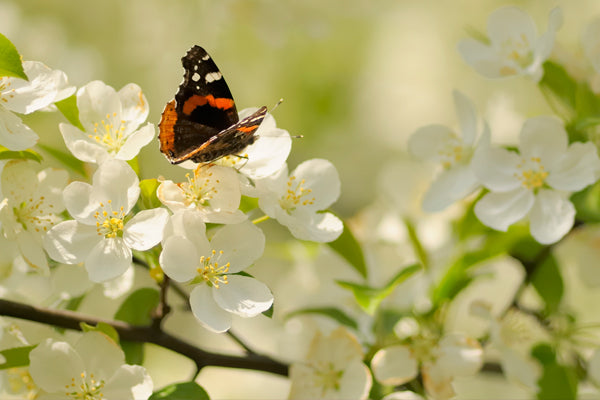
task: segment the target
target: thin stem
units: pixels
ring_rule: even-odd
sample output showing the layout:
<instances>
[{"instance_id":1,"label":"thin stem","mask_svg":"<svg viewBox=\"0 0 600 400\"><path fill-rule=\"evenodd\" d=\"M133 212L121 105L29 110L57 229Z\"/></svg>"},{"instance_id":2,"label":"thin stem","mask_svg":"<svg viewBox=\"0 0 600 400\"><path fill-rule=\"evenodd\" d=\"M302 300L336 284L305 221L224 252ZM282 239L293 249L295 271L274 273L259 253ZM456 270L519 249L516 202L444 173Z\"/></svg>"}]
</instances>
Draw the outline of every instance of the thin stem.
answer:
<instances>
[{"instance_id":1,"label":"thin stem","mask_svg":"<svg viewBox=\"0 0 600 400\"><path fill-rule=\"evenodd\" d=\"M268 215L264 215L264 216L257 218L252 221L253 224L257 224L265 221L269 219L270 217Z\"/></svg>"},{"instance_id":2,"label":"thin stem","mask_svg":"<svg viewBox=\"0 0 600 400\"><path fill-rule=\"evenodd\" d=\"M428 270L429 266L428 256L418 237L415 226L412 221L408 218L404 218L404 221L410 241L413 247L415 254L425 270Z\"/></svg>"}]
</instances>

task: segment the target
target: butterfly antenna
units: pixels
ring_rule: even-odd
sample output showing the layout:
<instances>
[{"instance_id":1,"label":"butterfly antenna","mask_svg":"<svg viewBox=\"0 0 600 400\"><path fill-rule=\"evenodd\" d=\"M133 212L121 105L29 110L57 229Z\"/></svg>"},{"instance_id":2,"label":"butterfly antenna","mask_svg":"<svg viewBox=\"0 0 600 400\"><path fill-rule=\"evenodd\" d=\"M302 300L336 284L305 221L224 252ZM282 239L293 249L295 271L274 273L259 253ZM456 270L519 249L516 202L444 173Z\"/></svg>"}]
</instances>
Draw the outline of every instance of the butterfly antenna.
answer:
<instances>
[{"instance_id":1,"label":"butterfly antenna","mask_svg":"<svg viewBox=\"0 0 600 400\"><path fill-rule=\"evenodd\" d=\"M278 102L274 105L270 111L271 113L283 102L283 98L280 98Z\"/></svg>"}]
</instances>

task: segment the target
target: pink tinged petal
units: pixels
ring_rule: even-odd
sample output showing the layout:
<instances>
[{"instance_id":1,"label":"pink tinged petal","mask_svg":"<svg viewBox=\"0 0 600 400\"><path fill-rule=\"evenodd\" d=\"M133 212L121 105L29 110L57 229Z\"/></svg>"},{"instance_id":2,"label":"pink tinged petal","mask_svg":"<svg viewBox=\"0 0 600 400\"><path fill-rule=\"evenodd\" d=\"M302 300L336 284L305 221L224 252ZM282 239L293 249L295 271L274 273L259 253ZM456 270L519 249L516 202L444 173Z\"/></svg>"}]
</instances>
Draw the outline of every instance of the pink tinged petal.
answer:
<instances>
[{"instance_id":1,"label":"pink tinged petal","mask_svg":"<svg viewBox=\"0 0 600 400\"><path fill-rule=\"evenodd\" d=\"M156 132L155 126L149 122L148 124L136 131L130 134L115 156L115 158L123 160L130 160L136 156L137 156L141 149L143 147L150 143L155 136Z\"/></svg>"},{"instance_id":2,"label":"pink tinged petal","mask_svg":"<svg viewBox=\"0 0 600 400\"><path fill-rule=\"evenodd\" d=\"M493 192L487 194L481 199L477 203L474 210L477 217L482 223L494 229L501 231L506 231L509 226L525 217L534 204L535 197L531 191L523 188L519 188L510 192L497 193Z\"/></svg>"},{"instance_id":3,"label":"pink tinged petal","mask_svg":"<svg viewBox=\"0 0 600 400\"><path fill-rule=\"evenodd\" d=\"M479 187L479 183L471 167L467 165L460 165L453 168L443 171L432 183L430 188L425 194L423 198L423 210L429 212L436 212L441 211L455 202L462 199L473 192Z\"/></svg>"},{"instance_id":4,"label":"pink tinged petal","mask_svg":"<svg viewBox=\"0 0 600 400\"><path fill-rule=\"evenodd\" d=\"M138 365L121 365L107 382L102 391L105 399L142 400L147 400L152 393L153 387L153 383L145 368Z\"/></svg>"},{"instance_id":5,"label":"pink tinged petal","mask_svg":"<svg viewBox=\"0 0 600 400\"><path fill-rule=\"evenodd\" d=\"M85 267L88 272L90 280L101 283L115 278L124 274L127 269L131 267L132 259L132 252L125 244L122 238L117 237L115 238L103 239L98 243L94 247L85 259Z\"/></svg>"},{"instance_id":6,"label":"pink tinged petal","mask_svg":"<svg viewBox=\"0 0 600 400\"><path fill-rule=\"evenodd\" d=\"M220 307L216 302L213 297L211 288L204 284L199 284L194 287L190 294L190 304L192 312L197 319L201 322L204 327L214 332L220 333L228 330L231 326L232 318L231 314Z\"/></svg>"},{"instance_id":7,"label":"pink tinged petal","mask_svg":"<svg viewBox=\"0 0 600 400\"><path fill-rule=\"evenodd\" d=\"M78 221L87 225L95 225L97 221L93 214L98 210L98 204L95 202L91 202L92 185L82 182L76 181L68 185L63 192L63 198L65 206L70 215Z\"/></svg>"},{"instance_id":8,"label":"pink tinged petal","mask_svg":"<svg viewBox=\"0 0 600 400\"><path fill-rule=\"evenodd\" d=\"M379 350L374 356L371 362L371 367L376 380L385 385L400 385L410 381L416 377L418 372L418 367L417 360L415 359L407 346L395 345Z\"/></svg>"},{"instance_id":9,"label":"pink tinged petal","mask_svg":"<svg viewBox=\"0 0 600 400\"><path fill-rule=\"evenodd\" d=\"M78 379L81 373L84 372L84 362L71 345L65 342L55 342L51 339L47 339L30 352L29 357L30 361L29 372L36 385L50 393L64 393L64 388L72 383L72 378Z\"/></svg>"},{"instance_id":10,"label":"pink tinged petal","mask_svg":"<svg viewBox=\"0 0 600 400\"><path fill-rule=\"evenodd\" d=\"M526 13L518 8L509 6L498 9L491 14L488 20L487 27L488 35L492 43L500 45L507 40L512 38L521 39L523 36L532 47L535 42L537 33L535 24L531 17Z\"/></svg>"},{"instance_id":11,"label":"pink tinged petal","mask_svg":"<svg viewBox=\"0 0 600 400\"><path fill-rule=\"evenodd\" d=\"M462 136L462 142L468 146L472 146L475 142L477 134L477 122L478 122L476 109L470 99L460 92L454 89L453 93L455 108L460 124Z\"/></svg>"},{"instance_id":12,"label":"pink tinged petal","mask_svg":"<svg viewBox=\"0 0 600 400\"><path fill-rule=\"evenodd\" d=\"M312 159L304 162L297 166L291 175L297 178L292 184L293 186L298 184L303 180L306 182L301 186L312 191L304 197L310 199L314 198L310 204L303 207L313 210L324 210L336 201L340 197L341 185L339 176L335 167L330 161L322 159Z\"/></svg>"},{"instance_id":13,"label":"pink tinged petal","mask_svg":"<svg viewBox=\"0 0 600 400\"><path fill-rule=\"evenodd\" d=\"M267 286L261 282L253 278L239 275L228 275L228 283L220 285L220 287L212 289L213 296L217 304L226 311L246 318L255 316L269 309L273 302L273 296Z\"/></svg>"},{"instance_id":14,"label":"pink tinged petal","mask_svg":"<svg viewBox=\"0 0 600 400\"><path fill-rule=\"evenodd\" d=\"M239 272L252 264L263 255L265 244L265 237L263 233L260 229L250 222L247 221L240 224L232 225L227 225L219 229L212 239L210 243L211 248L217 252L223 251L222 255L218 254L212 259L222 265L230 262L229 271L231 273ZM211 254L201 254L207 256Z\"/></svg>"},{"instance_id":15,"label":"pink tinged petal","mask_svg":"<svg viewBox=\"0 0 600 400\"><path fill-rule=\"evenodd\" d=\"M458 142L457 136L452 130L445 126L436 124L431 124L418 129L410 136L408 143L408 151L415 157L421 160L435 162L441 162L446 161L447 157L446 155L449 143Z\"/></svg>"},{"instance_id":16,"label":"pink tinged petal","mask_svg":"<svg viewBox=\"0 0 600 400\"><path fill-rule=\"evenodd\" d=\"M103 131L102 121L108 124L112 123L119 124L121 117L121 103L118 95L113 88L100 81L92 81L85 86L79 89L77 95L77 104L79 112L79 118L87 133L94 134L95 123L99 124L98 129L99 133L103 135ZM116 119L112 114L116 113Z\"/></svg>"},{"instance_id":17,"label":"pink tinged petal","mask_svg":"<svg viewBox=\"0 0 600 400\"><path fill-rule=\"evenodd\" d=\"M532 236L541 244L550 244L556 242L569 232L573 225L575 216L575 209L572 203L562 194L558 192L550 190L541 190L537 195L529 216L530 222L530 231Z\"/></svg>"},{"instance_id":18,"label":"pink tinged petal","mask_svg":"<svg viewBox=\"0 0 600 400\"><path fill-rule=\"evenodd\" d=\"M129 83L119 90L118 95L120 99L122 110L121 119L126 121L127 128L124 130L128 133L133 131L146 120L149 112L149 108L147 100L143 93L141 88L137 84Z\"/></svg>"},{"instance_id":19,"label":"pink tinged petal","mask_svg":"<svg viewBox=\"0 0 600 400\"><path fill-rule=\"evenodd\" d=\"M200 253L210 252L210 245L206 236L206 227L202 219L202 215L195 210L184 210L174 213L167 223L164 230L164 237L163 241L174 235L186 237L188 239L194 244Z\"/></svg>"},{"instance_id":20,"label":"pink tinged petal","mask_svg":"<svg viewBox=\"0 0 600 400\"><path fill-rule=\"evenodd\" d=\"M489 147L475 152L471 163L471 167L480 183L492 191L505 192L514 190L520 187L521 183L517 178L519 171L517 167L521 161L521 157L516 153L500 148Z\"/></svg>"},{"instance_id":21,"label":"pink tinged petal","mask_svg":"<svg viewBox=\"0 0 600 400\"><path fill-rule=\"evenodd\" d=\"M520 134L520 140L519 149L524 158L537 157L541 158L542 163L546 169L551 169L554 162L563 156L567 150L568 142L567 134L559 118L548 116L529 118L524 124Z\"/></svg>"},{"instance_id":22,"label":"pink tinged petal","mask_svg":"<svg viewBox=\"0 0 600 400\"><path fill-rule=\"evenodd\" d=\"M26 81L18 78L7 78L11 80L10 90L2 97L8 101L4 105L10 110L24 114L28 114L52 104L58 92L58 86L62 78L62 71L56 70L52 70L42 63L34 61L25 61L23 64L24 70L30 81Z\"/></svg>"},{"instance_id":23,"label":"pink tinged petal","mask_svg":"<svg viewBox=\"0 0 600 400\"><path fill-rule=\"evenodd\" d=\"M342 221L332 213L325 212L323 213L305 213L298 216L294 215L295 219L286 222L279 220L281 223L287 226L293 236L299 239L312 241L322 243L326 243L335 240L340 236L344 229Z\"/></svg>"},{"instance_id":24,"label":"pink tinged petal","mask_svg":"<svg viewBox=\"0 0 600 400\"><path fill-rule=\"evenodd\" d=\"M170 236L163 244L163 249L159 257L159 262L164 272L172 279L179 282L186 282L194 278L197 274L197 269L199 265L199 260L200 256L196 247L191 241L184 237L180 236Z\"/></svg>"},{"instance_id":25,"label":"pink tinged petal","mask_svg":"<svg viewBox=\"0 0 600 400\"><path fill-rule=\"evenodd\" d=\"M96 379L108 380L121 365L125 363L125 357L123 351L113 340L103 333L91 331L83 334L73 346L76 351L81 357L84 362L86 371L94 374Z\"/></svg>"},{"instance_id":26,"label":"pink tinged petal","mask_svg":"<svg viewBox=\"0 0 600 400\"><path fill-rule=\"evenodd\" d=\"M73 126L65 123L59 123L59 129L66 145L70 152L78 159L85 162L96 163L100 163L109 157L106 148L97 143L95 140L89 138L88 134Z\"/></svg>"},{"instance_id":27,"label":"pink tinged petal","mask_svg":"<svg viewBox=\"0 0 600 400\"><path fill-rule=\"evenodd\" d=\"M136 214L124 227L123 234L123 238L127 246L135 250L144 251L153 247L162 240L163 231L169 217L168 211L163 208L154 208L156 209L143 210Z\"/></svg>"},{"instance_id":28,"label":"pink tinged petal","mask_svg":"<svg viewBox=\"0 0 600 400\"><path fill-rule=\"evenodd\" d=\"M139 183L139 179L131 167L124 160L110 159L100 165L93 177L93 182L92 199L103 202L112 201L112 210L116 211L123 205L125 214L129 213L137 201L140 192Z\"/></svg>"},{"instance_id":29,"label":"pink tinged petal","mask_svg":"<svg viewBox=\"0 0 600 400\"><path fill-rule=\"evenodd\" d=\"M556 189L568 191L578 191L595 182L597 174L600 170L600 160L598 157L596 146L590 142L585 143L575 142L569 148L566 153L555 162L551 170L546 181L550 186Z\"/></svg>"},{"instance_id":30,"label":"pink tinged petal","mask_svg":"<svg viewBox=\"0 0 600 400\"><path fill-rule=\"evenodd\" d=\"M39 138L37 134L33 130L23 123L20 118L4 108L0 106L0 145L4 146L10 150L17 151L24 150L33 147L38 142Z\"/></svg>"},{"instance_id":31,"label":"pink tinged petal","mask_svg":"<svg viewBox=\"0 0 600 400\"><path fill-rule=\"evenodd\" d=\"M471 38L467 38L460 41L458 45L458 50L464 61L482 75L488 78L496 79L508 76L506 70L503 70L505 60L500 57L491 47L481 42ZM514 74L518 73L514 70Z\"/></svg>"},{"instance_id":32,"label":"pink tinged petal","mask_svg":"<svg viewBox=\"0 0 600 400\"><path fill-rule=\"evenodd\" d=\"M436 367L441 368L445 375L452 376L470 376L476 374L481 368L483 364L483 351L478 341L458 334L450 334L445 336L439 341L438 348L438 359L435 361Z\"/></svg>"},{"instance_id":33,"label":"pink tinged petal","mask_svg":"<svg viewBox=\"0 0 600 400\"><path fill-rule=\"evenodd\" d=\"M98 235L95 226L84 225L73 220L69 220L60 223L50 229L44 239L44 247L51 258L59 262L69 264L75 264L83 262L92 250L104 237Z\"/></svg>"}]
</instances>

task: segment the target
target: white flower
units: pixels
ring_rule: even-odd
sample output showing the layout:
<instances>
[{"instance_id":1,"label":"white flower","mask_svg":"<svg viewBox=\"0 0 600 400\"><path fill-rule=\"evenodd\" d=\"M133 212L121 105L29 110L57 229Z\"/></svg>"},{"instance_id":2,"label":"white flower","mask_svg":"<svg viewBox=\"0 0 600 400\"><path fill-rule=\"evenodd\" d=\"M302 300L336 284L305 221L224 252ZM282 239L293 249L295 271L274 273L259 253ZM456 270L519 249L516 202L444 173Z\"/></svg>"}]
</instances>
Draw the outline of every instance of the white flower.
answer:
<instances>
[{"instance_id":1,"label":"white flower","mask_svg":"<svg viewBox=\"0 0 600 400\"><path fill-rule=\"evenodd\" d=\"M256 185L259 196L259 206L269 217L277 219L282 225L286 226L295 237L302 240L309 240L317 242L329 242L334 240L343 232L343 223L330 212L320 212L336 201L340 194L340 180L336 169L329 161L321 159L312 159L302 163L288 176L287 165L271 177L256 181Z\"/></svg>"},{"instance_id":2,"label":"white flower","mask_svg":"<svg viewBox=\"0 0 600 400\"><path fill-rule=\"evenodd\" d=\"M168 218L168 211L162 208L141 211L126 222L125 219L136 202L140 192L139 181L134 171L124 161L112 159L103 163L94 174L92 185L82 182L74 182L65 188L63 195L66 208L75 219L62 222L52 228L46 236L45 245L48 254L57 261L68 264L84 263L91 280L95 282L105 282L121 275L131 266L132 256L131 249L142 251L150 249L161 241L163 228Z\"/></svg>"},{"instance_id":3,"label":"white flower","mask_svg":"<svg viewBox=\"0 0 600 400\"><path fill-rule=\"evenodd\" d=\"M61 123L59 127L66 145L75 157L83 161L100 164L107 159L114 158L122 160L130 160L136 156L142 148L152 140L155 134L155 128L153 124L149 123L138 129L148 116L149 108L146 99L138 85L131 83L125 86L118 92L100 81L92 81L77 91L77 104L79 112L79 120L84 128L84 132L72 125Z\"/></svg>"},{"instance_id":4,"label":"white flower","mask_svg":"<svg viewBox=\"0 0 600 400\"><path fill-rule=\"evenodd\" d=\"M436 212L442 210L454 202L463 198L478 188L479 183L471 167L472 154L480 147L489 145L490 132L486 124L478 141L477 115L475 108L469 99L457 90L453 92L456 111L460 121L461 138L453 130L441 125L429 125L418 129L410 138L408 144L408 151L419 159L440 164L444 169L433 182L423 198L423 209L428 212Z\"/></svg>"},{"instance_id":5,"label":"white flower","mask_svg":"<svg viewBox=\"0 0 600 400\"><path fill-rule=\"evenodd\" d=\"M600 73L600 18L596 18L588 24L585 28L583 32L581 41L583 50L585 55L588 59L597 73Z\"/></svg>"},{"instance_id":6,"label":"white flower","mask_svg":"<svg viewBox=\"0 0 600 400\"><path fill-rule=\"evenodd\" d=\"M369 370L362 361L364 355L361 346L356 339L347 329L340 327L333 331L329 336L325 336L318 332L312 342L305 360L291 364L289 374L291 383L289 399L367 399L372 383L372 378Z\"/></svg>"},{"instance_id":7,"label":"white flower","mask_svg":"<svg viewBox=\"0 0 600 400\"><path fill-rule=\"evenodd\" d=\"M48 272L48 266L46 256L43 250L42 241L43 235L62 219L58 216L64 209L62 197L62 192L68 181L68 175L66 171L49 168L36 173L29 162L23 161L12 161L7 163L2 171L1 180L2 191L6 197L0 203L0 219L2 231L6 238L17 242L21 254L30 267L38 269L43 272Z\"/></svg>"},{"instance_id":8,"label":"white flower","mask_svg":"<svg viewBox=\"0 0 600 400\"><path fill-rule=\"evenodd\" d=\"M230 328L233 314L243 317L253 317L269 309L273 301L273 297L266 285L251 277L239 273L254 262L262 255L266 240L262 231L249 222L233 225L226 225L218 230L209 243L205 233L205 226L201 216L194 211L184 210L173 215L165 229L165 238L163 242L163 250L159 258L160 264L167 276L176 281L185 283L193 287L190 296L190 303L193 314L206 328L216 332L224 332Z\"/></svg>"},{"instance_id":9,"label":"white flower","mask_svg":"<svg viewBox=\"0 0 600 400\"><path fill-rule=\"evenodd\" d=\"M410 345L393 345L379 350L373 357L371 365L375 378L384 385L401 385L416 378L420 369L426 391L430 396L436 399L451 399L455 394L452 383L454 377L463 376L470 376L476 374L483 364L483 352L480 345L477 341L460 334L448 334L438 339L421 335L416 335Z\"/></svg>"},{"instance_id":10,"label":"white flower","mask_svg":"<svg viewBox=\"0 0 600 400\"><path fill-rule=\"evenodd\" d=\"M185 209L195 210L201 215L204 222L211 223L238 223L243 221L248 217L239 210L241 195L239 179L234 169L212 164L201 164L193 172L193 177L186 173L187 182L175 183L169 180L163 181L157 189L157 195L161 202L174 212Z\"/></svg>"},{"instance_id":11,"label":"white flower","mask_svg":"<svg viewBox=\"0 0 600 400\"><path fill-rule=\"evenodd\" d=\"M74 87L66 87L66 75L61 70L52 70L40 62L26 61L22 65L24 70L30 81L12 77L0 77L0 145L4 146L11 150L23 150L34 146L39 138L33 130L23 123L21 119L11 112L26 114L45 108L54 102L65 98L74 91Z\"/></svg>"},{"instance_id":12,"label":"white flower","mask_svg":"<svg viewBox=\"0 0 600 400\"><path fill-rule=\"evenodd\" d=\"M475 213L481 222L497 230L504 231L512 224L528 216L532 236L542 244L554 243L565 235L573 226L575 210L567 195L578 191L595 182L597 174L600 170L600 160L595 146L590 142L584 143L578 142L568 145L567 134L559 120L551 117L536 117L526 121L520 134L520 154L500 148L490 148L474 155L473 166L477 176L483 185L490 190L475 206Z\"/></svg>"},{"instance_id":13,"label":"white flower","mask_svg":"<svg viewBox=\"0 0 600 400\"><path fill-rule=\"evenodd\" d=\"M466 63L470 65L479 73L488 78L498 78L521 75L528 75L535 81L539 81L543 74L542 64L549 57L553 47L556 32L562 24L562 11L558 8L553 9L550 13L547 32L538 37L537 30L535 24L529 15L516 7L503 7L493 12L488 19L487 29L489 44L472 38L460 40L458 49Z\"/></svg>"},{"instance_id":14,"label":"white flower","mask_svg":"<svg viewBox=\"0 0 600 400\"><path fill-rule=\"evenodd\" d=\"M86 332L72 345L66 342L49 339L41 343L29 353L30 362L29 371L35 384L45 392L40 398L96 399L143 400L148 398L152 393L153 386L151 378L142 366L125 364L124 354L117 344L107 336L98 332Z\"/></svg>"}]
</instances>

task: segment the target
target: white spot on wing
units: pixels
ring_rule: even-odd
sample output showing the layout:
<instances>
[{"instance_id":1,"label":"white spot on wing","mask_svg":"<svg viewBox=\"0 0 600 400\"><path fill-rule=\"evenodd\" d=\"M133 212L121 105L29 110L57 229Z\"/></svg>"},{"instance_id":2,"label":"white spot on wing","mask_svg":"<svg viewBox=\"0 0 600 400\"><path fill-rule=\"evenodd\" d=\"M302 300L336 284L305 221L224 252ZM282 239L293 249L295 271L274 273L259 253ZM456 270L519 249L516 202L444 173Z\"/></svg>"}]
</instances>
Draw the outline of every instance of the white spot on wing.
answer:
<instances>
[{"instance_id":1,"label":"white spot on wing","mask_svg":"<svg viewBox=\"0 0 600 400\"><path fill-rule=\"evenodd\" d=\"M206 83L210 83L214 81L216 81L222 78L222 74L219 72L214 72L210 73L207 73L205 77Z\"/></svg>"},{"instance_id":2,"label":"white spot on wing","mask_svg":"<svg viewBox=\"0 0 600 400\"><path fill-rule=\"evenodd\" d=\"M207 60L211 57L207 54L200 59L204 60Z\"/></svg>"},{"instance_id":3,"label":"white spot on wing","mask_svg":"<svg viewBox=\"0 0 600 400\"><path fill-rule=\"evenodd\" d=\"M195 74L193 74L191 79L195 82L196 82L200 79L200 75L196 72L193 73Z\"/></svg>"}]
</instances>

